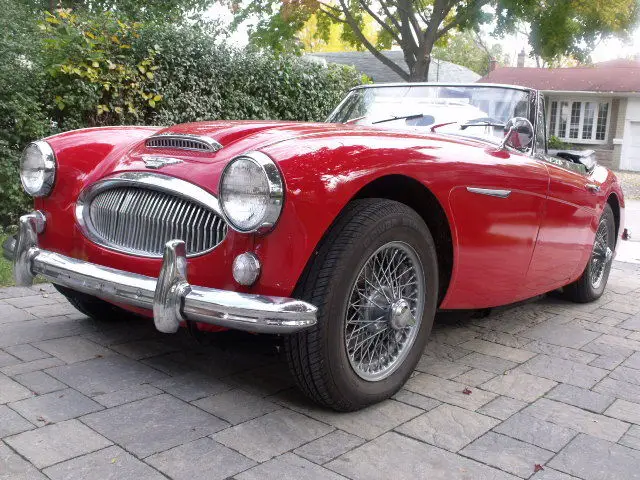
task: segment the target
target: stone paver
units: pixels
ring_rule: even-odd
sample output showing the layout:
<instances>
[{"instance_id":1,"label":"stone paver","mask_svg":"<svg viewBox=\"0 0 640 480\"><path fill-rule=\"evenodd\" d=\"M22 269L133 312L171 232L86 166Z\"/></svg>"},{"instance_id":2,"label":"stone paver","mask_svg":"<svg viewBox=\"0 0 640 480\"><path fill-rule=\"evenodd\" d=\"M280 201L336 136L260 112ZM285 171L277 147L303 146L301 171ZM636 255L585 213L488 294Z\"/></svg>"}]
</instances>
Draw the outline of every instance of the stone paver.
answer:
<instances>
[{"instance_id":1,"label":"stone paver","mask_svg":"<svg viewBox=\"0 0 640 480\"><path fill-rule=\"evenodd\" d=\"M47 373L61 381L87 395L92 396L113 392L130 386L142 383L149 383L167 378L164 374L147 366L124 357L114 355L63 366L56 367L46 370Z\"/></svg>"},{"instance_id":2,"label":"stone paver","mask_svg":"<svg viewBox=\"0 0 640 480\"><path fill-rule=\"evenodd\" d=\"M0 442L0 465L3 467L0 470L0 480L37 480L43 479L47 478L42 474L30 463L11 450L11 449L2 442Z\"/></svg>"},{"instance_id":3,"label":"stone paver","mask_svg":"<svg viewBox=\"0 0 640 480\"><path fill-rule=\"evenodd\" d=\"M340 430L336 430L293 451L294 453L315 463L319 464L323 464L356 447L365 442L365 440L359 437Z\"/></svg>"},{"instance_id":4,"label":"stone paver","mask_svg":"<svg viewBox=\"0 0 640 480\"><path fill-rule=\"evenodd\" d=\"M235 425L252 419L273 411L281 407L272 402L261 397L244 391L240 389L234 389L213 395L194 401L193 404L206 411L221 418L230 423Z\"/></svg>"},{"instance_id":5,"label":"stone paver","mask_svg":"<svg viewBox=\"0 0 640 480\"><path fill-rule=\"evenodd\" d=\"M591 388L600 380L608 374L606 370L563 359L556 358L546 355L539 355L515 369L518 371L581 387L586 388Z\"/></svg>"},{"instance_id":6,"label":"stone paver","mask_svg":"<svg viewBox=\"0 0 640 480\"><path fill-rule=\"evenodd\" d=\"M107 448L62 462L44 469L44 473L53 480L83 480L91 478L105 480L133 479L138 480L162 480L166 477L117 446L112 446Z\"/></svg>"},{"instance_id":7,"label":"stone paver","mask_svg":"<svg viewBox=\"0 0 640 480\"><path fill-rule=\"evenodd\" d=\"M396 431L450 451L456 452L486 432L499 423L496 419L454 406L444 404L397 428Z\"/></svg>"},{"instance_id":8,"label":"stone paver","mask_svg":"<svg viewBox=\"0 0 640 480\"><path fill-rule=\"evenodd\" d=\"M279 410L225 430L213 436L215 440L231 448L256 461L263 462L326 434L334 429L330 426L304 416L296 412L288 410Z\"/></svg>"},{"instance_id":9,"label":"stone paver","mask_svg":"<svg viewBox=\"0 0 640 480\"><path fill-rule=\"evenodd\" d=\"M183 444L172 449L154 455L148 458L147 462L171 478L178 480L193 480L199 478L213 480L222 480L232 476L257 464L248 458L208 438L203 438L189 443Z\"/></svg>"},{"instance_id":10,"label":"stone paver","mask_svg":"<svg viewBox=\"0 0 640 480\"><path fill-rule=\"evenodd\" d=\"M2 438L17 434L35 428L35 426L10 408L4 405L0 405L0 438Z\"/></svg>"},{"instance_id":11,"label":"stone paver","mask_svg":"<svg viewBox=\"0 0 640 480\"><path fill-rule=\"evenodd\" d=\"M522 477L526 478L534 472L534 466L537 464L544 464L548 460L554 456L553 452L532 445L494 432L490 432L463 449L461 453L466 456Z\"/></svg>"},{"instance_id":12,"label":"stone paver","mask_svg":"<svg viewBox=\"0 0 640 480\"><path fill-rule=\"evenodd\" d=\"M418 393L431 396L441 401L472 410L476 410L493 399L498 395L479 389L471 389L471 394L464 393L467 389L466 385L426 374L419 374L409 380L405 386L406 389Z\"/></svg>"},{"instance_id":13,"label":"stone paver","mask_svg":"<svg viewBox=\"0 0 640 480\"><path fill-rule=\"evenodd\" d=\"M43 468L65 460L98 450L111 445L110 441L96 433L76 419L63 422L28 431L5 439L6 443L38 468Z\"/></svg>"},{"instance_id":14,"label":"stone paver","mask_svg":"<svg viewBox=\"0 0 640 480\"><path fill-rule=\"evenodd\" d=\"M616 441L625 433L629 426L628 424L619 420L596 414L578 408L573 406L542 398L538 400L533 404L523 410L523 412L539 419L547 421L563 427L568 428L600 438L607 440Z\"/></svg>"},{"instance_id":15,"label":"stone paver","mask_svg":"<svg viewBox=\"0 0 640 480\"><path fill-rule=\"evenodd\" d=\"M294 454L288 453L257 466L236 476L237 480L342 480L346 478L311 462Z\"/></svg>"},{"instance_id":16,"label":"stone paver","mask_svg":"<svg viewBox=\"0 0 640 480\"><path fill-rule=\"evenodd\" d=\"M347 477L355 480L390 479L398 478L409 479L450 480L454 478L462 480L516 480L515 476L452 453L447 451L395 433L387 433L340 457L325 466Z\"/></svg>"},{"instance_id":17,"label":"stone paver","mask_svg":"<svg viewBox=\"0 0 640 480\"><path fill-rule=\"evenodd\" d=\"M528 402L532 402L539 397L543 395L558 383L541 377L513 371L506 374L498 376L481 386L486 390Z\"/></svg>"},{"instance_id":18,"label":"stone paver","mask_svg":"<svg viewBox=\"0 0 640 480\"><path fill-rule=\"evenodd\" d=\"M611 396L602 394L589 390L567 384L560 384L545 395L548 398L575 406L587 410L597 413L601 413L612 404L615 398Z\"/></svg>"},{"instance_id":19,"label":"stone paver","mask_svg":"<svg viewBox=\"0 0 640 480\"><path fill-rule=\"evenodd\" d=\"M140 457L144 457L213 433L225 428L229 424L174 397L165 394L152 397L105 410L82 417L82 421L101 434L122 446L127 450Z\"/></svg>"},{"instance_id":20,"label":"stone paver","mask_svg":"<svg viewBox=\"0 0 640 480\"><path fill-rule=\"evenodd\" d=\"M3 404L23 399L32 396L32 392L28 389L6 376L0 373L0 404Z\"/></svg>"},{"instance_id":21,"label":"stone paver","mask_svg":"<svg viewBox=\"0 0 640 480\"><path fill-rule=\"evenodd\" d=\"M11 408L36 425L41 425L45 423L54 423L70 419L101 410L104 407L74 389L68 389L45 394L9 404Z\"/></svg>"},{"instance_id":22,"label":"stone paver","mask_svg":"<svg viewBox=\"0 0 640 480\"><path fill-rule=\"evenodd\" d=\"M522 413L516 413L494 429L494 431L540 447L549 450L556 452L563 448L576 435L577 431L562 427L550 422Z\"/></svg>"},{"instance_id":23,"label":"stone paver","mask_svg":"<svg viewBox=\"0 0 640 480\"><path fill-rule=\"evenodd\" d=\"M564 347L569 347L578 349L597 338L600 334L592 332L578 326L569 324L557 324L552 320L548 320L529 329L520 333L521 336L542 341L551 344Z\"/></svg>"},{"instance_id":24,"label":"stone paver","mask_svg":"<svg viewBox=\"0 0 640 480\"><path fill-rule=\"evenodd\" d=\"M625 480L639 478L640 466L640 265L615 262L604 298L592 304L573 304L551 296L496 310L486 318L473 318L466 312L439 314L423 356L409 381L392 399L357 412L338 413L316 406L293 387L279 339L234 332L201 335L202 344L189 337L185 329L173 335L159 334L150 321L96 322L73 310L50 285L0 289L0 480L76 480L94 478L111 480L200 479L343 479L516 480Z\"/></svg>"},{"instance_id":25,"label":"stone paver","mask_svg":"<svg viewBox=\"0 0 640 480\"><path fill-rule=\"evenodd\" d=\"M579 435L561 452L549 463L551 467L586 480L612 480L622 479L629 480L640 479L640 452L608 441L584 435Z\"/></svg>"}]
</instances>

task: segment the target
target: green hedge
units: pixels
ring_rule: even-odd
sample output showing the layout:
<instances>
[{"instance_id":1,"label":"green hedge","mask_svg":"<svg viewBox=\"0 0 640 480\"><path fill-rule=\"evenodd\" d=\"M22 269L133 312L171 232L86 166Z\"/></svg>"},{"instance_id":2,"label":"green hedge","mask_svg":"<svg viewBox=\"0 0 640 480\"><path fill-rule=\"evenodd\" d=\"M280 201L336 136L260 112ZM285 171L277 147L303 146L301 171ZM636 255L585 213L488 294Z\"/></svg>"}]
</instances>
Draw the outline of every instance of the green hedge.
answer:
<instances>
[{"instance_id":1,"label":"green hedge","mask_svg":"<svg viewBox=\"0 0 640 480\"><path fill-rule=\"evenodd\" d=\"M0 226L11 225L30 203L21 192L18 171L19 153L28 141L57 132L89 126L120 124L146 124L167 125L192 121L222 119L275 119L309 121L322 121L343 97L348 89L368 80L352 68L334 65L324 66L296 57L225 45L216 29L206 25L139 24L120 19L111 13L92 15L61 11L36 18L11 6L17 2L0 0L0 6L6 14L0 18L0 62L4 65L0 72Z\"/></svg>"}]
</instances>

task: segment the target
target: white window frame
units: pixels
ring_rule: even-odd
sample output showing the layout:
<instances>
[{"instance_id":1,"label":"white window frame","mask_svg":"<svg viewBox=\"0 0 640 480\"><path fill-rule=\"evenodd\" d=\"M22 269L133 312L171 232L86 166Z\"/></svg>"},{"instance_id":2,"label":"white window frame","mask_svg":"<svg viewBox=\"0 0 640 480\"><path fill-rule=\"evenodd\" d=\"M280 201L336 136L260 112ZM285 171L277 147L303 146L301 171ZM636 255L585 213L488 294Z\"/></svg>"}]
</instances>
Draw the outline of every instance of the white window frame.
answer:
<instances>
[{"instance_id":1,"label":"white window frame","mask_svg":"<svg viewBox=\"0 0 640 480\"><path fill-rule=\"evenodd\" d=\"M608 143L611 118L612 102L612 98L601 98L596 96L590 97L554 97L546 97L547 109L546 115L547 121L547 138L554 136L567 143L578 144L596 144L600 145ZM584 119L586 107L585 103L595 103L594 119L591 139L586 139L582 138ZM605 128L605 137L601 140L596 139L599 108L599 103L606 103L608 104ZM580 119L578 127L579 138L570 138L572 106L574 102L581 102L580 115ZM567 102L569 113L564 137L559 136L560 116L560 110L562 102ZM553 102L557 102L556 123L552 131L551 127L551 108Z\"/></svg>"}]
</instances>

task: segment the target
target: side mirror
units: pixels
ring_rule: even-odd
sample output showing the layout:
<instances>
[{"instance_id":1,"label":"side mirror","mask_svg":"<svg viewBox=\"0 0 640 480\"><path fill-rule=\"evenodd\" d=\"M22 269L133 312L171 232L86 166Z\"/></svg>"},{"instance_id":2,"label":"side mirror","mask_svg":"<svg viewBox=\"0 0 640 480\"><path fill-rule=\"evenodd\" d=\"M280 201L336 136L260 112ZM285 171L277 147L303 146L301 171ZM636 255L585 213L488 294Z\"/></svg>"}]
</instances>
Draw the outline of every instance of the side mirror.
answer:
<instances>
[{"instance_id":1,"label":"side mirror","mask_svg":"<svg viewBox=\"0 0 640 480\"><path fill-rule=\"evenodd\" d=\"M510 147L520 151L524 151L531 146L534 138L534 129L532 123L527 119L523 117L515 117L508 121L505 127L505 135L500 148Z\"/></svg>"}]
</instances>

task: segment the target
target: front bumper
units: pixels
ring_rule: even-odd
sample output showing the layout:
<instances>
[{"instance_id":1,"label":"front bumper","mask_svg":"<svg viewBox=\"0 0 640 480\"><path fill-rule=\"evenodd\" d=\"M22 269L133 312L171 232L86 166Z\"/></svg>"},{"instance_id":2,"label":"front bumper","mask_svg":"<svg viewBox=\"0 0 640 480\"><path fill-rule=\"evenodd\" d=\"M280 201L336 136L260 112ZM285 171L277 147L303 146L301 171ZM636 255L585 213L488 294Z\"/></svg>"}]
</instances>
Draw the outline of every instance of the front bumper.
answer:
<instances>
[{"instance_id":1,"label":"front bumper","mask_svg":"<svg viewBox=\"0 0 640 480\"><path fill-rule=\"evenodd\" d=\"M243 293L189 285L186 274L187 266L185 243L180 240L170 240L165 246L163 262L159 277L155 278L90 263L38 248L38 233L45 229L44 218L38 211L20 217L17 239L10 238L3 245L4 256L14 261L14 276L18 285L31 285L35 275L40 275L54 283L116 303L152 310L155 324L159 331L170 333L177 331L181 322L192 321L216 325L233 329L264 333L290 333L312 326L316 323L317 308L311 304L294 299Z\"/></svg>"}]
</instances>

